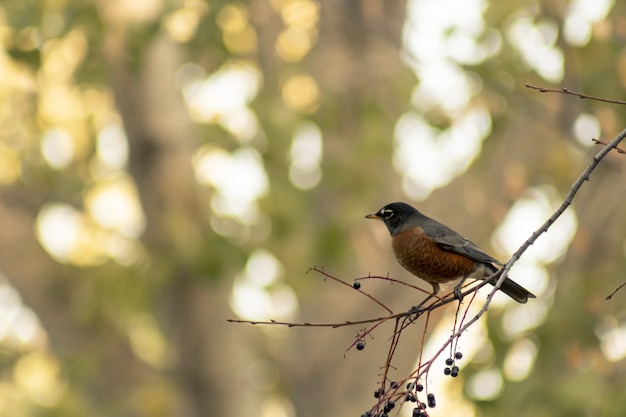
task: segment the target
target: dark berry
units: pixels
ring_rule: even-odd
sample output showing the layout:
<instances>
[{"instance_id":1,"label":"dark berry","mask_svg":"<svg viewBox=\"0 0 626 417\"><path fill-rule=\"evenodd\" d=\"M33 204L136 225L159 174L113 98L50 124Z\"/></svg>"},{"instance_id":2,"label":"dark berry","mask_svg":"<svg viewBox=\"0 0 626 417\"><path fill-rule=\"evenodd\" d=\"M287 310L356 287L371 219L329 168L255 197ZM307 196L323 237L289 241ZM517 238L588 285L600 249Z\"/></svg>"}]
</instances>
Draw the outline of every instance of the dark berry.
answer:
<instances>
[{"instance_id":1,"label":"dark berry","mask_svg":"<svg viewBox=\"0 0 626 417\"><path fill-rule=\"evenodd\" d=\"M388 407L390 411L391 410L395 407L395 401L393 400L389 400L388 402L387 400L386 407Z\"/></svg>"},{"instance_id":2,"label":"dark berry","mask_svg":"<svg viewBox=\"0 0 626 417\"><path fill-rule=\"evenodd\" d=\"M444 374L446 375L450 375L451 373L451 369L449 367L445 367L447 368L444 368Z\"/></svg>"},{"instance_id":3,"label":"dark berry","mask_svg":"<svg viewBox=\"0 0 626 417\"><path fill-rule=\"evenodd\" d=\"M363 350L365 347L365 343L363 341L359 341L358 343L357 341L356 348L358 350Z\"/></svg>"},{"instance_id":4,"label":"dark berry","mask_svg":"<svg viewBox=\"0 0 626 417\"><path fill-rule=\"evenodd\" d=\"M382 412L384 413L380 414L380 417L388 417L388 416L387 412Z\"/></svg>"},{"instance_id":5,"label":"dark berry","mask_svg":"<svg viewBox=\"0 0 626 417\"><path fill-rule=\"evenodd\" d=\"M412 390L414 387L414 383L410 382L408 384L407 382L406 389L408 390Z\"/></svg>"},{"instance_id":6,"label":"dark berry","mask_svg":"<svg viewBox=\"0 0 626 417\"><path fill-rule=\"evenodd\" d=\"M361 285L361 283L357 281L353 283L353 288L357 290L360 289Z\"/></svg>"},{"instance_id":7,"label":"dark berry","mask_svg":"<svg viewBox=\"0 0 626 417\"><path fill-rule=\"evenodd\" d=\"M461 358L462 360L463 354L460 352L456 352L455 354L455 358L460 360Z\"/></svg>"},{"instance_id":8,"label":"dark berry","mask_svg":"<svg viewBox=\"0 0 626 417\"><path fill-rule=\"evenodd\" d=\"M412 417L421 417L421 413L422 414L420 409L416 407L416 408L413 409L412 413Z\"/></svg>"},{"instance_id":9,"label":"dark berry","mask_svg":"<svg viewBox=\"0 0 626 417\"><path fill-rule=\"evenodd\" d=\"M420 409L423 410L425 410L427 406L425 403L421 403L420 405Z\"/></svg>"},{"instance_id":10,"label":"dark berry","mask_svg":"<svg viewBox=\"0 0 626 417\"><path fill-rule=\"evenodd\" d=\"M417 384L416 389L419 392L423 391L424 388L422 384Z\"/></svg>"},{"instance_id":11,"label":"dark berry","mask_svg":"<svg viewBox=\"0 0 626 417\"><path fill-rule=\"evenodd\" d=\"M457 377L459 373L459 367L457 366L453 366L451 370L450 375L453 377Z\"/></svg>"},{"instance_id":12,"label":"dark berry","mask_svg":"<svg viewBox=\"0 0 626 417\"><path fill-rule=\"evenodd\" d=\"M374 396L375 398L379 398L384 392L382 388L380 388L375 391Z\"/></svg>"},{"instance_id":13,"label":"dark berry","mask_svg":"<svg viewBox=\"0 0 626 417\"><path fill-rule=\"evenodd\" d=\"M392 381L390 384L391 389L396 389L398 387L398 383L396 381Z\"/></svg>"},{"instance_id":14,"label":"dark berry","mask_svg":"<svg viewBox=\"0 0 626 417\"><path fill-rule=\"evenodd\" d=\"M428 407L433 408L437 405L436 404L435 395L431 393L429 393L427 397L428 403Z\"/></svg>"},{"instance_id":15,"label":"dark berry","mask_svg":"<svg viewBox=\"0 0 626 417\"><path fill-rule=\"evenodd\" d=\"M452 358L447 358L445 362L445 364L449 366L453 365L454 361Z\"/></svg>"}]
</instances>

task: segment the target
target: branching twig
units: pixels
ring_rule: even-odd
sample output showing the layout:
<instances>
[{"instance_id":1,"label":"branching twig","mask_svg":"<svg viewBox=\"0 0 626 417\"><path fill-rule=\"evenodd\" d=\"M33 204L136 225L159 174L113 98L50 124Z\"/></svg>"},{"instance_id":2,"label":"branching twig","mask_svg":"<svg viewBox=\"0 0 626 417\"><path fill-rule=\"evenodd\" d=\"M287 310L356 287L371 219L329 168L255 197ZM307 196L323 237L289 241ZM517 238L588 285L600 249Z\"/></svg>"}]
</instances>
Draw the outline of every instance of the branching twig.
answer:
<instances>
[{"instance_id":1,"label":"branching twig","mask_svg":"<svg viewBox=\"0 0 626 417\"><path fill-rule=\"evenodd\" d=\"M542 234L548 230L551 226L563 213L571 204L575 196L585 181L588 181L592 173L600 162L610 151L618 146L620 142L626 138L626 128L621 133L598 152L582 174L576 181L571 188L568 194L563 202L546 222L533 233L512 256L500 271L501 275L480 311L462 327L461 327L457 333L459 335L480 318L487 310L493 296L504 280L512 266L521 256Z\"/></svg>"},{"instance_id":2,"label":"branching twig","mask_svg":"<svg viewBox=\"0 0 626 417\"><path fill-rule=\"evenodd\" d=\"M383 308L386 309L389 314L393 314L392 310L390 309L374 297L371 295L357 288L342 280L331 275L326 273L323 269L318 268L316 265L308 269L307 273L311 271L317 272L321 274L326 278L331 279L348 287L350 287L356 290L370 299Z\"/></svg>"},{"instance_id":3,"label":"branching twig","mask_svg":"<svg viewBox=\"0 0 626 417\"><path fill-rule=\"evenodd\" d=\"M572 186L563 202L547 220L524 242L503 267L492 276L480 281L475 281L467 285L461 295L465 297L471 294L470 302L462 310L460 301L457 316L464 310L457 329L456 318L451 334L438 350L426 361L422 361L424 341L430 315L433 311L457 300L451 292L443 297L429 297L416 306L404 312L396 313L374 296L361 290L359 285L349 283L334 276L315 266L309 269L320 274L326 279L330 279L362 294L387 311L388 315L361 320L326 323L315 323L305 322L297 323L272 320L268 321L259 321L228 319L232 323L279 325L290 327L321 327L334 328L366 324L371 326L358 332L356 340L347 350L356 346L358 350L364 348L359 343L381 325L391 320L395 320L395 326L391 336L389 348L383 369L380 387L376 392L377 403L372 407L370 415L390 410L396 402L414 402L423 410L426 403L416 398L423 388L418 382L427 376L436 359L450 346L451 355L456 348L459 337L486 313L494 295L504 281L512 267L535 241L552 226L571 204L584 182L589 180L592 173L599 163L613 148L619 152L624 153L617 145L626 138L626 128L610 142L605 144L594 139L595 142L604 145ZM409 325L417 321L425 313L426 322L419 352L419 359L417 367L398 383L389 381L389 372L392 368L392 361L402 333ZM469 308L475 298L477 291L497 278L497 281L478 312L466 321ZM527 87L546 92L556 92L574 95L583 98L619 104L626 104L626 102L597 98L565 89L553 90L527 85ZM367 275L369 276L358 278L353 282L368 279L378 279L394 284L400 284L419 291L425 291L418 287L389 277ZM434 406L434 399L426 388L428 404ZM626 284L625 282L612 292L606 299L608 300ZM416 381L408 383L405 390L401 385L410 380ZM453 363L452 357L449 363Z\"/></svg>"},{"instance_id":4,"label":"branching twig","mask_svg":"<svg viewBox=\"0 0 626 417\"><path fill-rule=\"evenodd\" d=\"M596 144L603 145L608 145L608 143L604 142L594 138L590 139ZM624 149L617 147L613 148L618 152L616 153L625 154L626 154L626 152Z\"/></svg>"}]
</instances>

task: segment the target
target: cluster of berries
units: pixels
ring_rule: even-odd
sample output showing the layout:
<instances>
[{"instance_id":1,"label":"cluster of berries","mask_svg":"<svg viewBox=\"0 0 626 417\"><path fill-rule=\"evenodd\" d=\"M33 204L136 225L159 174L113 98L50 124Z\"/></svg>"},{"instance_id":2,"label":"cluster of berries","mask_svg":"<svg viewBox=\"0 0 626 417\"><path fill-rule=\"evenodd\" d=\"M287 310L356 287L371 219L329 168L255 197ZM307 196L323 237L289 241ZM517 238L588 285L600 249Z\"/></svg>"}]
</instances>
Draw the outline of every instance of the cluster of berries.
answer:
<instances>
[{"instance_id":1,"label":"cluster of berries","mask_svg":"<svg viewBox=\"0 0 626 417\"><path fill-rule=\"evenodd\" d=\"M456 360L460 360L463 356L461 352L457 352L454 354L454 358L447 358L445 362L447 366L444 369L444 374L453 377L457 377L459 374L459 367L455 365Z\"/></svg>"},{"instance_id":2,"label":"cluster of berries","mask_svg":"<svg viewBox=\"0 0 626 417\"><path fill-rule=\"evenodd\" d=\"M412 417L428 417L427 407L433 409L436 405L435 395L432 393L427 393L427 402L422 402L418 400L416 393L422 392L425 387L421 384L415 384L411 382L407 384L406 401L416 403L416 405L412 413ZM372 413L371 411L367 411L360 416L362 417L388 417L388 413L397 405L393 399L388 399L383 405L382 411L378 413ZM378 399L385 394L384 388L378 388L374 393L374 397ZM396 382L390 382L390 389L398 389L398 383Z\"/></svg>"}]
</instances>

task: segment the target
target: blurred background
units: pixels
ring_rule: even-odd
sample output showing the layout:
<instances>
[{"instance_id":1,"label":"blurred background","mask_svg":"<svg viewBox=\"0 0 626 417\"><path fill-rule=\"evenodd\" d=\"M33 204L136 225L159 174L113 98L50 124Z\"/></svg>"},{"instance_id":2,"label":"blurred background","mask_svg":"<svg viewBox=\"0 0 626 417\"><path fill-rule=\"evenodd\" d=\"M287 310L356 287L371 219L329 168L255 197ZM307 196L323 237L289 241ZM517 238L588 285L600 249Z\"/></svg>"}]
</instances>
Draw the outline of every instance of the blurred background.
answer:
<instances>
[{"instance_id":1,"label":"blurred background","mask_svg":"<svg viewBox=\"0 0 626 417\"><path fill-rule=\"evenodd\" d=\"M408 201L504 260L552 213L599 148L590 139L610 140L626 126L623 107L526 89L525 82L623 100L626 83L626 3L609 0L520 1L458 0L236 0L1 0L0 15L0 416L231 416L292 417L360 415L373 404L391 328L380 327L363 352L347 351L359 328L295 329L229 324L226 319L338 322L385 314L375 303L306 269L315 265L347 281L370 273L411 279L394 261L385 227L362 217L393 201ZM521 307L498 295L488 315L460 339L462 375L452 380L434 365L430 382L439 401L431 416L623 416L626 404L626 291L604 300L626 277L626 157L614 152L604 160L563 217L519 261L511 275L539 297ZM363 287L397 311L406 310L423 295L365 280ZM394 378L404 377L414 368L422 331L415 326L396 355ZM429 350L441 345L449 334L454 306L431 318Z\"/></svg>"}]
</instances>

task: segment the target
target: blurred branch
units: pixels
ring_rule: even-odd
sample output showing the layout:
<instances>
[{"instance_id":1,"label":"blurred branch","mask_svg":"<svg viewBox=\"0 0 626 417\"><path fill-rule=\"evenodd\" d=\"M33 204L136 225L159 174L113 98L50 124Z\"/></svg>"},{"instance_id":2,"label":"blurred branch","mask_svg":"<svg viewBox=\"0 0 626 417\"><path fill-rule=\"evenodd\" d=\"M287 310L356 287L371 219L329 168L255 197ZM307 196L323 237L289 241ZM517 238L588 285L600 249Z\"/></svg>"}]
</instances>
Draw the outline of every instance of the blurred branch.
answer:
<instances>
[{"instance_id":1,"label":"blurred branch","mask_svg":"<svg viewBox=\"0 0 626 417\"><path fill-rule=\"evenodd\" d=\"M620 285L610 294L604 299L607 300L611 300L614 295L625 286L626 286L626 282L625 282Z\"/></svg>"},{"instance_id":2,"label":"blurred branch","mask_svg":"<svg viewBox=\"0 0 626 417\"><path fill-rule=\"evenodd\" d=\"M525 86L528 88L537 90L543 93L557 93L576 96L582 99L586 99L603 102L615 104L626 105L626 101L621 100L617 99L610 99L599 97L589 95L564 88L558 89L553 89L541 87L526 83Z\"/></svg>"}]
</instances>

